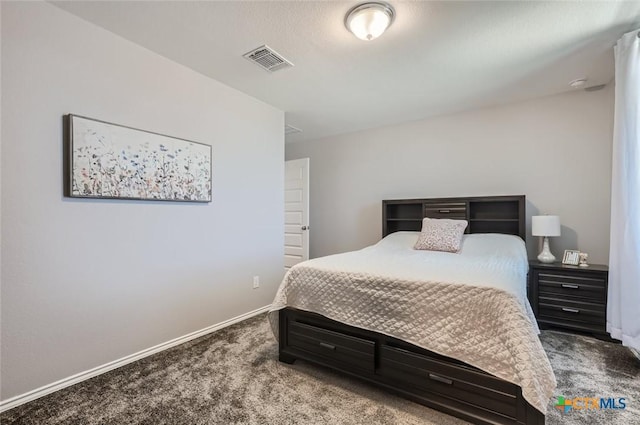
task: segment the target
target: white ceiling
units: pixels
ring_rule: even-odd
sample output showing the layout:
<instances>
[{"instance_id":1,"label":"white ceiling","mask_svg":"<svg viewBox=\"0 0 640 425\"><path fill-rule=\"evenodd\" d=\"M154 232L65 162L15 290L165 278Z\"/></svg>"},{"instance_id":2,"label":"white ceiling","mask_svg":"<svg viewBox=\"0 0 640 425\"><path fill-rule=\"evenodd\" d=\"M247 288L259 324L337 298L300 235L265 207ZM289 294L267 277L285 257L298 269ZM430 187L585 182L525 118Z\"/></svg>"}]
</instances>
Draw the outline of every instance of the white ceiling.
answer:
<instances>
[{"instance_id":1,"label":"white ceiling","mask_svg":"<svg viewBox=\"0 0 640 425\"><path fill-rule=\"evenodd\" d=\"M612 47L623 33L640 27L640 2L424 2L391 1L397 16L389 30L378 39L370 42L358 40L343 25L345 13L358 2L300 1L212 1L206 2L77 1L55 2L57 6L160 54L285 111L286 123L302 129L302 133L287 136L287 142L314 139L469 109L569 91L568 82L586 76L590 86L611 82L614 74ZM271 74L243 58L243 54L263 44L267 44L296 65Z\"/></svg>"}]
</instances>

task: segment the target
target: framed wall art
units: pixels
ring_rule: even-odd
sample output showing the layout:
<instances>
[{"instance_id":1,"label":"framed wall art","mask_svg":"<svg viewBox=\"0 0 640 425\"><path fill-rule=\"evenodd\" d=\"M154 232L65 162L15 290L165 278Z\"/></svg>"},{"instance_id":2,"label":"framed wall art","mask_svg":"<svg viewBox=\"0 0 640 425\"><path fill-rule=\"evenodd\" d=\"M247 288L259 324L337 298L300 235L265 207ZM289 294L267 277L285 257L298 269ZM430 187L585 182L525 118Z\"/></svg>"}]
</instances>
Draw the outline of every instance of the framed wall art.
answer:
<instances>
[{"instance_id":1,"label":"framed wall art","mask_svg":"<svg viewBox=\"0 0 640 425\"><path fill-rule=\"evenodd\" d=\"M65 116L65 196L77 198L88 198L173 201L190 202L212 202L212 149L209 145L75 115L70 114Z\"/></svg>"}]
</instances>

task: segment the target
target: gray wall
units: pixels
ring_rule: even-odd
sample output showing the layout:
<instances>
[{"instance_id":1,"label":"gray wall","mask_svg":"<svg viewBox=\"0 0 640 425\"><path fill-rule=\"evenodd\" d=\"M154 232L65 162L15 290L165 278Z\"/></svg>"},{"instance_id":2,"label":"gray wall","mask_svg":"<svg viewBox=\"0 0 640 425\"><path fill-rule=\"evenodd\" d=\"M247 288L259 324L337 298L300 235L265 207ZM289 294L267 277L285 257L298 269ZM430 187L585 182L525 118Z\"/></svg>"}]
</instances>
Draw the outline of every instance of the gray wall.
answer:
<instances>
[{"instance_id":1,"label":"gray wall","mask_svg":"<svg viewBox=\"0 0 640 425\"><path fill-rule=\"evenodd\" d=\"M1 396L3 400L270 304L283 274L283 193L284 167L283 112L166 59L46 3L2 3L2 177L2 299ZM62 197L62 115L75 113L213 145L213 202L209 204L127 201L73 200ZM261 288L252 290L252 275L261 275Z\"/></svg>"},{"instance_id":2,"label":"gray wall","mask_svg":"<svg viewBox=\"0 0 640 425\"><path fill-rule=\"evenodd\" d=\"M611 84L603 90L595 92L578 91L509 105L483 109L309 142L286 144L286 159L310 157L310 256L314 257L361 248L378 241L381 236L381 199L522 194L527 195L528 246L530 258L537 255L537 238L530 237L530 216L543 213L560 215L563 236L551 239L551 247L557 258L566 249L578 249L589 253L591 262L606 264L608 260L610 205L611 149L613 113L613 92Z\"/></svg>"}]
</instances>

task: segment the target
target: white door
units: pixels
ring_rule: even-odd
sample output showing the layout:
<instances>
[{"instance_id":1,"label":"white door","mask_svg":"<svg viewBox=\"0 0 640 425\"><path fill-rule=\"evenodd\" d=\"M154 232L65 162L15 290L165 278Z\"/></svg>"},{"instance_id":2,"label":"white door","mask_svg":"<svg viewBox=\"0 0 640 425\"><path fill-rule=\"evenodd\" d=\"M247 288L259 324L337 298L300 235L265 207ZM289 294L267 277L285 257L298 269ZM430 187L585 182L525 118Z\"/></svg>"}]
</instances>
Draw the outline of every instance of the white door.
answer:
<instances>
[{"instance_id":1,"label":"white door","mask_svg":"<svg viewBox=\"0 0 640 425\"><path fill-rule=\"evenodd\" d=\"M293 160L285 161L285 212L284 259L285 271L297 263L308 260L309 256L309 158Z\"/></svg>"}]
</instances>

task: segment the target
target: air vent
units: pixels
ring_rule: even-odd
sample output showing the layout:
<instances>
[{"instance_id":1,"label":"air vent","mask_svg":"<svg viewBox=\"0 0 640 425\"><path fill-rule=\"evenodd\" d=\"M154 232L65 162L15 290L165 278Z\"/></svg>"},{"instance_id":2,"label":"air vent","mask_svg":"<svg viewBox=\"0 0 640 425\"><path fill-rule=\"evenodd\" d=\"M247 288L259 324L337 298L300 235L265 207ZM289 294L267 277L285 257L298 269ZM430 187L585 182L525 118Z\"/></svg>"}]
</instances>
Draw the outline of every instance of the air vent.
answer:
<instances>
[{"instance_id":1,"label":"air vent","mask_svg":"<svg viewBox=\"0 0 640 425\"><path fill-rule=\"evenodd\" d=\"M267 71L272 72L285 68L294 66L292 63L266 45L263 45L243 55L243 57L255 63Z\"/></svg>"},{"instance_id":2,"label":"air vent","mask_svg":"<svg viewBox=\"0 0 640 425\"><path fill-rule=\"evenodd\" d=\"M285 124L285 135L286 135L303 132L302 131L302 130L298 128L294 127L290 125Z\"/></svg>"}]
</instances>

